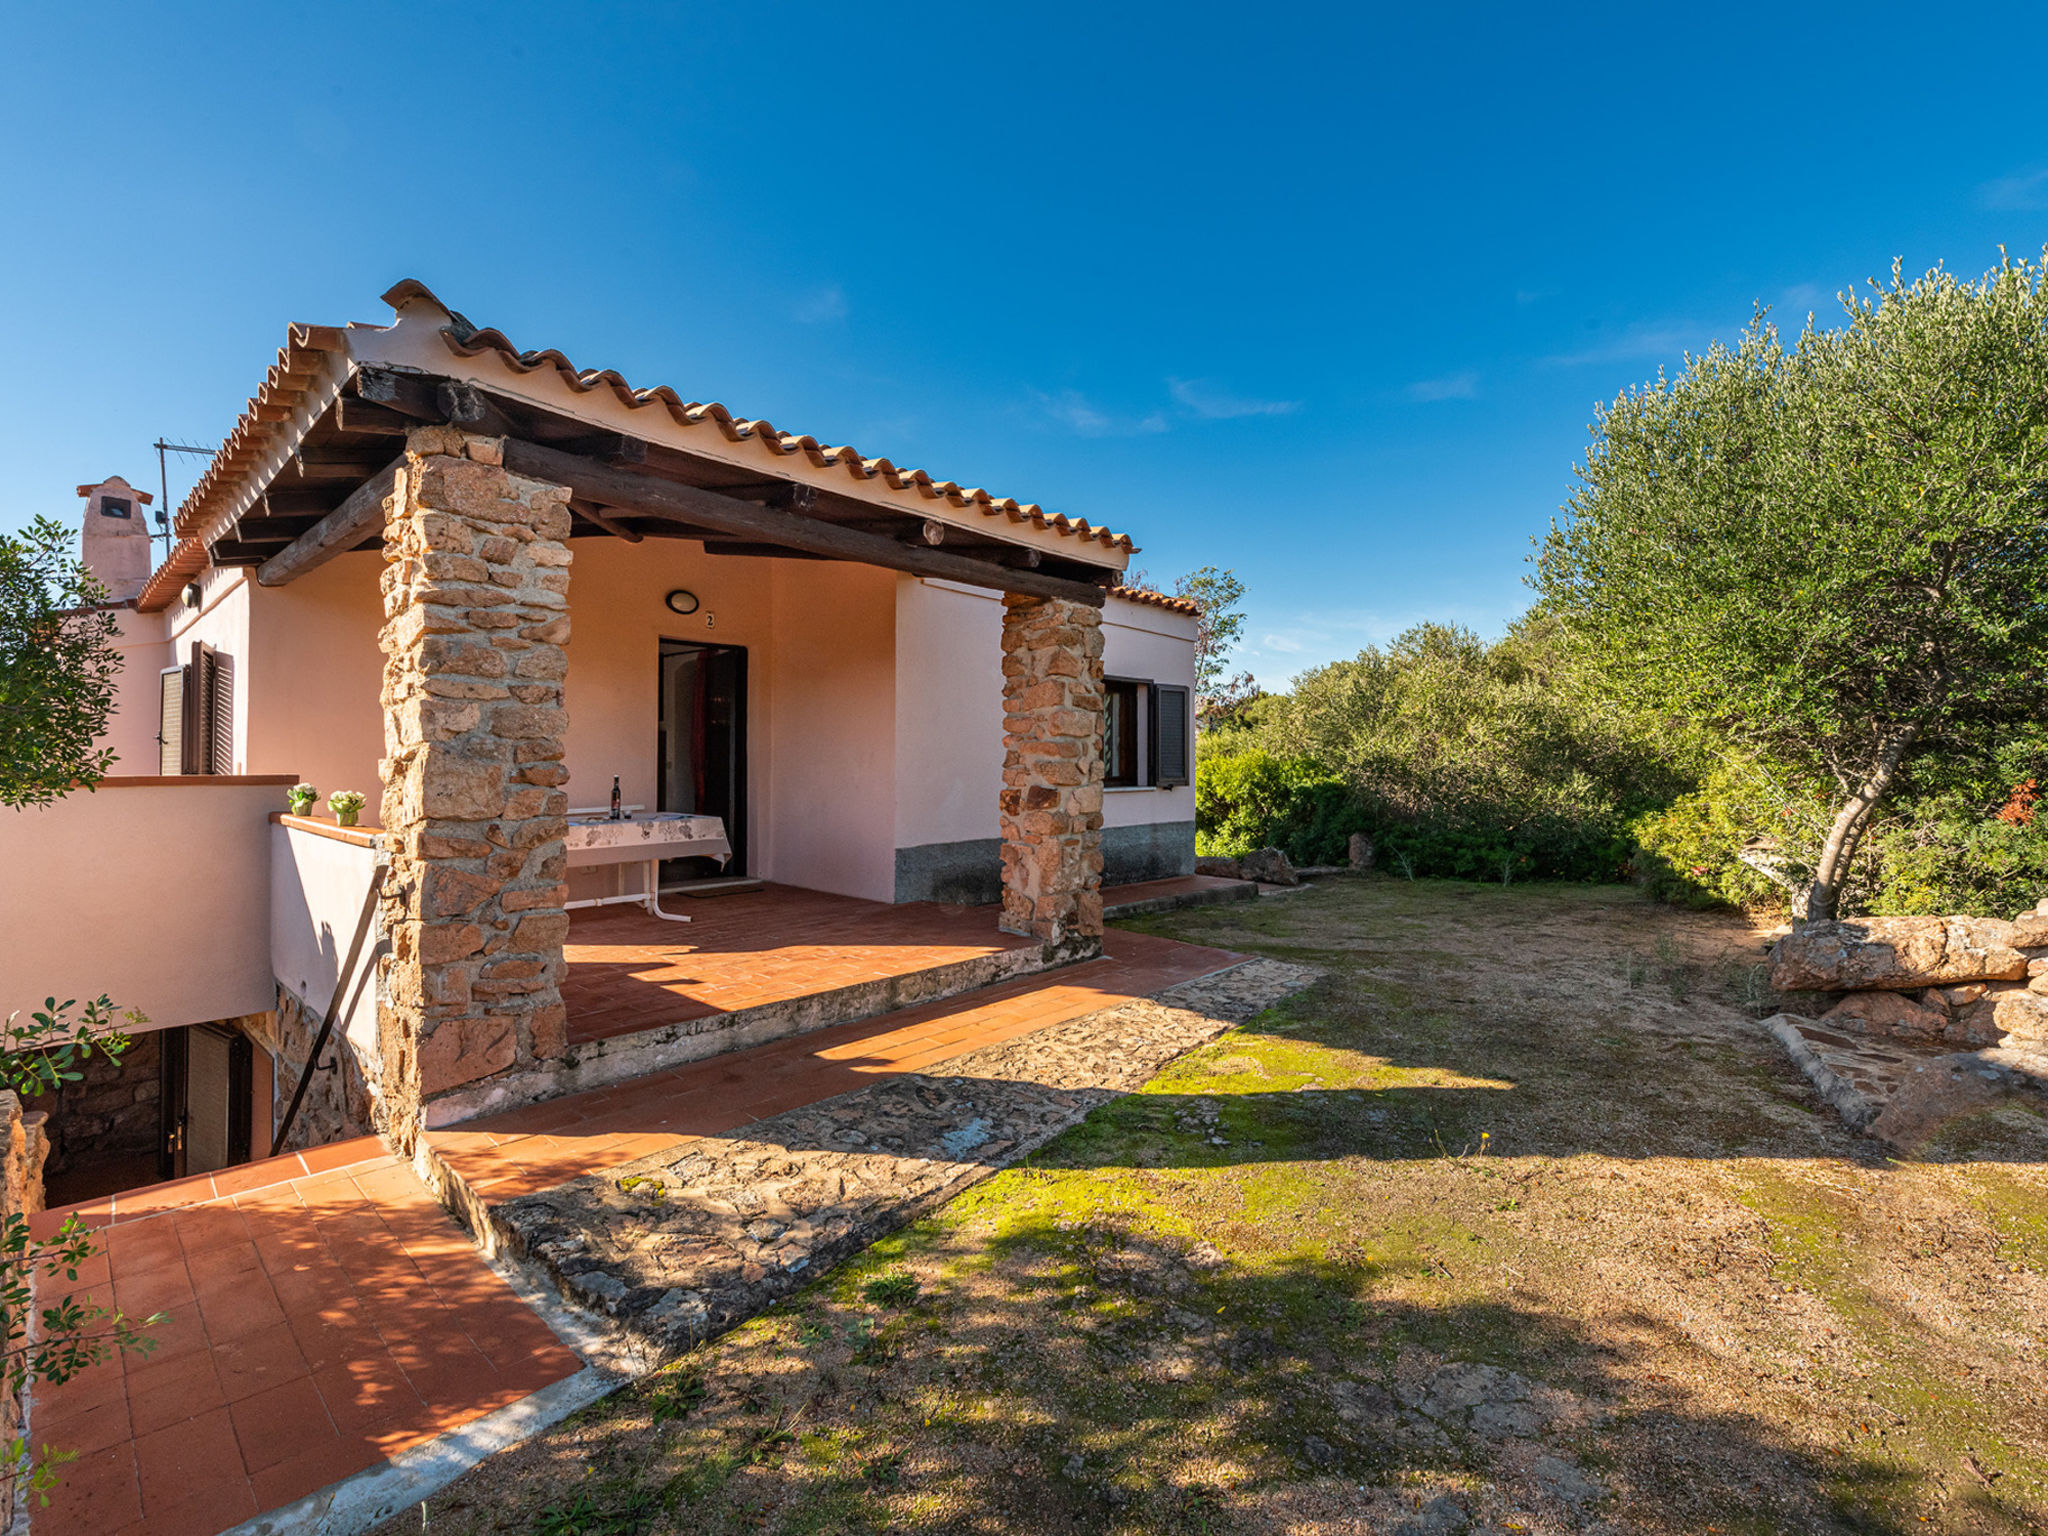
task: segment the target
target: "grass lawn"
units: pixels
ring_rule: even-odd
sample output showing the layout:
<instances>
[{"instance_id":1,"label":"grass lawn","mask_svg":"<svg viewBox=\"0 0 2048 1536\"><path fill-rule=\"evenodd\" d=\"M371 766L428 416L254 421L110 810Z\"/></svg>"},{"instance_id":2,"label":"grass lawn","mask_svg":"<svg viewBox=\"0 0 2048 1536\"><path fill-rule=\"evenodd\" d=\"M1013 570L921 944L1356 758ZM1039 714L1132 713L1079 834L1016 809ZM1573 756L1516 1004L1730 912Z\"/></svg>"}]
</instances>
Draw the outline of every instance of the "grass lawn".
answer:
<instances>
[{"instance_id":1,"label":"grass lawn","mask_svg":"<svg viewBox=\"0 0 2048 1536\"><path fill-rule=\"evenodd\" d=\"M1629 889L1339 880L1287 897L1143 920L1146 931L1324 967L1324 982L1179 1063L1151 1084L779 1308L473 1473L429 1504L429 1532L622 1536L646 1532L2023 1531L2048 1526L2048 1133L2020 1106L1959 1123L1906 1163L1843 1131L1757 1024L1764 939L1740 919L1652 908Z\"/></svg>"}]
</instances>

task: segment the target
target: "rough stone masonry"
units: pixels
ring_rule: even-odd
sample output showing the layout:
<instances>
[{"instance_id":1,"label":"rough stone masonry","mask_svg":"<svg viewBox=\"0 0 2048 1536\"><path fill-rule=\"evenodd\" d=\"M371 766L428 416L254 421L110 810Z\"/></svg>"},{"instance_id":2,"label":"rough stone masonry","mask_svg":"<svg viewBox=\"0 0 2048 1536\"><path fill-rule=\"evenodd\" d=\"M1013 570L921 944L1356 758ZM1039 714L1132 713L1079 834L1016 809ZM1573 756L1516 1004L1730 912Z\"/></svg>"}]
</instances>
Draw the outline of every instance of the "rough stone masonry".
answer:
<instances>
[{"instance_id":1,"label":"rough stone masonry","mask_svg":"<svg viewBox=\"0 0 2048 1536\"><path fill-rule=\"evenodd\" d=\"M568 490L511 474L502 467L502 442L443 427L414 428L386 518L382 698L387 728L382 813L391 860L380 909L391 944L380 989L381 1130L409 1154L417 1140L422 1105L440 1093L516 1066L560 1056L566 1047L566 1013L559 992L567 932L563 684L569 628Z\"/></svg>"},{"instance_id":2,"label":"rough stone masonry","mask_svg":"<svg viewBox=\"0 0 2048 1536\"><path fill-rule=\"evenodd\" d=\"M1003 894L1001 924L1005 931L1037 937L1053 959L1079 958L1099 952L1102 933L1103 675L1100 611L1081 603L1011 594L1005 596L1002 637L1006 753L1000 801Z\"/></svg>"}]
</instances>

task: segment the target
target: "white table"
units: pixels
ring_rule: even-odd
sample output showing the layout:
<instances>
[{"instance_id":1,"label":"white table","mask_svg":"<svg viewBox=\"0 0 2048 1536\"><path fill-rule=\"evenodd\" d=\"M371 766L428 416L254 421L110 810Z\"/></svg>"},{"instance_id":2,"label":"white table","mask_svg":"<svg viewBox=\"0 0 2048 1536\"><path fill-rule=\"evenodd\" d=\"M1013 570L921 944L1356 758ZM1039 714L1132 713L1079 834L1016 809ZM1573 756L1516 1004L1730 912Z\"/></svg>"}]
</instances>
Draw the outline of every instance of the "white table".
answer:
<instances>
[{"instance_id":1,"label":"white table","mask_svg":"<svg viewBox=\"0 0 2048 1536\"><path fill-rule=\"evenodd\" d=\"M612 821L607 813L571 813L565 839L568 868L637 864L645 866L646 887L644 893L628 893L566 902L570 909L625 903L641 903L652 916L671 921L690 922L688 915L667 913L659 905L659 863L666 859L698 856L716 858L723 867L733 852L721 817L668 812L630 814L624 819Z\"/></svg>"}]
</instances>

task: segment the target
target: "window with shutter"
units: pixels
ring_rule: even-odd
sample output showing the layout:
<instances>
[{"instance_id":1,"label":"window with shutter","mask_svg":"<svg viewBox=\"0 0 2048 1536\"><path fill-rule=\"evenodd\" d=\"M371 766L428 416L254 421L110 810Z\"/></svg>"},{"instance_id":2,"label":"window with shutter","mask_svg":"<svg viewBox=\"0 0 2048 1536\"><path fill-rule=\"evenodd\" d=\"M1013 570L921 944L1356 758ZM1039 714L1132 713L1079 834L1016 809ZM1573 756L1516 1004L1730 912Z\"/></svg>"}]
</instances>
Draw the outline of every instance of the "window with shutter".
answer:
<instances>
[{"instance_id":1,"label":"window with shutter","mask_svg":"<svg viewBox=\"0 0 2048 1536\"><path fill-rule=\"evenodd\" d=\"M159 773L165 777L183 772L183 669L174 667L160 673L160 726L157 739L159 747Z\"/></svg>"},{"instance_id":2,"label":"window with shutter","mask_svg":"<svg viewBox=\"0 0 2048 1536\"><path fill-rule=\"evenodd\" d=\"M1104 732L1105 787L1138 787L1142 782L1139 731L1139 704L1144 688L1144 684L1128 680L1110 679L1105 682Z\"/></svg>"},{"instance_id":3,"label":"window with shutter","mask_svg":"<svg viewBox=\"0 0 2048 1536\"><path fill-rule=\"evenodd\" d=\"M234 771L233 742L233 658L204 643L192 643L189 662L179 672L179 772L183 774L230 774ZM168 725L163 738L168 763L170 736Z\"/></svg>"},{"instance_id":4,"label":"window with shutter","mask_svg":"<svg viewBox=\"0 0 2048 1536\"><path fill-rule=\"evenodd\" d=\"M1152 739L1153 753L1153 784L1163 787L1185 785L1190 781L1192 752L1190 690L1180 686L1154 684L1150 691L1153 703Z\"/></svg>"}]
</instances>

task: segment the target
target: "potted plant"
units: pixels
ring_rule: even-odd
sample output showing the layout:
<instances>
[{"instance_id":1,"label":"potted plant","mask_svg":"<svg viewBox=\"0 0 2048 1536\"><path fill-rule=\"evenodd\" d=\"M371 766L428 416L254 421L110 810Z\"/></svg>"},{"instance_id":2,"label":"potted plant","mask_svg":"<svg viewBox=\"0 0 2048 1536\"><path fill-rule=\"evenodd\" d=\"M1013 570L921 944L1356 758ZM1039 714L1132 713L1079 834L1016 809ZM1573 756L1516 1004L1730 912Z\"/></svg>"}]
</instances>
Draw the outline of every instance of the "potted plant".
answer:
<instances>
[{"instance_id":1,"label":"potted plant","mask_svg":"<svg viewBox=\"0 0 2048 1536\"><path fill-rule=\"evenodd\" d=\"M290 814L302 817L308 815L314 803L319 798L319 792L316 787L308 783L299 783L291 787L287 793L287 797Z\"/></svg>"},{"instance_id":2,"label":"potted plant","mask_svg":"<svg viewBox=\"0 0 2048 1536\"><path fill-rule=\"evenodd\" d=\"M353 791L344 791L329 795L328 800L329 809L335 814L337 824L344 827L356 826L358 815L365 802L364 794Z\"/></svg>"}]
</instances>

